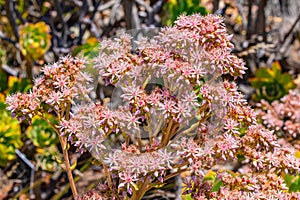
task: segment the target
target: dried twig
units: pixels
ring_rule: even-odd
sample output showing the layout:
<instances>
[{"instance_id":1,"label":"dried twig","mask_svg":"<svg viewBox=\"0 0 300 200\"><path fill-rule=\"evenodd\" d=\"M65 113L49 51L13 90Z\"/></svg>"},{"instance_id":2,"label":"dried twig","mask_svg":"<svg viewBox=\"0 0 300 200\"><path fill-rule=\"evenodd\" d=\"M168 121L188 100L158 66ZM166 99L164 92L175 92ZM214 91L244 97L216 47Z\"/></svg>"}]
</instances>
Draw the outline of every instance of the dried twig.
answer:
<instances>
[{"instance_id":1,"label":"dried twig","mask_svg":"<svg viewBox=\"0 0 300 200\"><path fill-rule=\"evenodd\" d=\"M247 23L248 21L247 26L247 30L246 39L249 40L252 34L252 8L253 0L248 0L248 12Z\"/></svg>"},{"instance_id":2,"label":"dried twig","mask_svg":"<svg viewBox=\"0 0 300 200\"><path fill-rule=\"evenodd\" d=\"M117 18L119 11L121 0L120 0L116 2L112 7L110 11L110 15L109 20L110 24L114 24L117 20Z\"/></svg>"},{"instance_id":3,"label":"dried twig","mask_svg":"<svg viewBox=\"0 0 300 200\"><path fill-rule=\"evenodd\" d=\"M149 26L153 24L154 24L155 20L155 14L157 14L162 8L163 4L165 0L158 0L152 7L153 10L151 10L153 11L148 13L149 18L148 16L148 21L147 25Z\"/></svg>"},{"instance_id":4,"label":"dried twig","mask_svg":"<svg viewBox=\"0 0 300 200\"><path fill-rule=\"evenodd\" d=\"M146 11L149 13L153 11L152 7L145 2L146 1L140 0L135 0L136 3L144 7L145 7Z\"/></svg>"},{"instance_id":5,"label":"dried twig","mask_svg":"<svg viewBox=\"0 0 300 200\"><path fill-rule=\"evenodd\" d=\"M63 29L62 30L62 39L65 45L66 41L67 42L68 26L63 17L64 16L62 6L61 8L61 4L60 0L54 0L56 9L57 11L58 17L62 24Z\"/></svg>"},{"instance_id":6,"label":"dried twig","mask_svg":"<svg viewBox=\"0 0 300 200\"><path fill-rule=\"evenodd\" d=\"M100 12L101 12L108 9L118 2L120 0L113 0L109 1L102 5L98 7L97 11Z\"/></svg>"},{"instance_id":7,"label":"dried twig","mask_svg":"<svg viewBox=\"0 0 300 200\"><path fill-rule=\"evenodd\" d=\"M4 71L10 75L17 77L18 77L19 73L19 72L9 66L5 64L4 63L1 67Z\"/></svg>"},{"instance_id":8,"label":"dried twig","mask_svg":"<svg viewBox=\"0 0 300 200\"><path fill-rule=\"evenodd\" d=\"M247 28L246 20L244 15L243 6L241 2L236 0L234 0L234 2L237 8L239 13L242 18L242 22L244 30L248 29Z\"/></svg>"},{"instance_id":9,"label":"dried twig","mask_svg":"<svg viewBox=\"0 0 300 200\"><path fill-rule=\"evenodd\" d=\"M132 21L132 17L133 9L135 2L132 0L124 0L123 3L125 15L124 18L125 16L126 29L129 30L133 28Z\"/></svg>"},{"instance_id":10,"label":"dried twig","mask_svg":"<svg viewBox=\"0 0 300 200\"><path fill-rule=\"evenodd\" d=\"M16 45L17 41L14 40L8 37L1 31L0 32L0 39L11 43L14 45Z\"/></svg>"},{"instance_id":11,"label":"dried twig","mask_svg":"<svg viewBox=\"0 0 300 200\"><path fill-rule=\"evenodd\" d=\"M13 1L5 1L5 7L8 19L10 24L15 37L17 41L19 40L19 36L18 27L16 23L16 15L14 11L14 5Z\"/></svg>"},{"instance_id":12,"label":"dried twig","mask_svg":"<svg viewBox=\"0 0 300 200\"><path fill-rule=\"evenodd\" d=\"M219 4L220 0L214 0L213 3L213 13L215 13L219 8Z\"/></svg>"},{"instance_id":13,"label":"dried twig","mask_svg":"<svg viewBox=\"0 0 300 200\"><path fill-rule=\"evenodd\" d=\"M273 62L275 58L278 58L279 54L285 55L283 54L287 51L283 49L285 48L283 48L287 41L287 40L293 32L297 25L300 20L300 13L297 18L289 30L285 35L283 40L278 42L274 51L275 52L271 54L271 55L267 61L267 65L270 66ZM284 49L286 49L291 45L289 45Z\"/></svg>"},{"instance_id":14,"label":"dried twig","mask_svg":"<svg viewBox=\"0 0 300 200\"><path fill-rule=\"evenodd\" d=\"M260 0L259 3L258 13L257 16L255 26L255 32L259 34L262 34L264 43L265 42L267 42L266 29L266 22L265 9L267 4L267 0Z\"/></svg>"},{"instance_id":15,"label":"dried twig","mask_svg":"<svg viewBox=\"0 0 300 200\"><path fill-rule=\"evenodd\" d=\"M83 3L82 7L81 5L81 10L79 16L79 23L78 21L79 25L78 24L79 28L79 35L78 39L77 44L81 44L82 39L84 34L86 30L87 29L83 29L83 26L81 18L82 20L86 14L88 10L88 5L86 0L84 0Z\"/></svg>"}]
</instances>

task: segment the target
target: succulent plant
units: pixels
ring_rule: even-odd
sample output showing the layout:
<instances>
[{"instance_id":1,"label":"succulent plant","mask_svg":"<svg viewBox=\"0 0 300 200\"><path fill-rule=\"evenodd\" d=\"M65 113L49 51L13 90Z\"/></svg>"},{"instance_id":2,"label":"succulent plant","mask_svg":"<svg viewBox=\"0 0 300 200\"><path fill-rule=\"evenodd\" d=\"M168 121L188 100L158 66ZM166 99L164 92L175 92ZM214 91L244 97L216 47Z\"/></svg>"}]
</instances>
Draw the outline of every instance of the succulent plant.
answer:
<instances>
[{"instance_id":1,"label":"succulent plant","mask_svg":"<svg viewBox=\"0 0 300 200\"><path fill-rule=\"evenodd\" d=\"M34 24L32 23L28 23L21 27L20 32L20 46L22 54L26 57L29 57L31 61L32 60L37 60L41 59L51 46L51 36L49 33L50 29L48 25L44 22L39 22Z\"/></svg>"},{"instance_id":2,"label":"succulent plant","mask_svg":"<svg viewBox=\"0 0 300 200\"><path fill-rule=\"evenodd\" d=\"M34 145L39 148L43 148L54 145L54 146L59 143L58 137L56 133L50 125L44 120L39 117L35 117L32 122L31 126L29 127L28 128L26 132L29 139L30 138L32 140ZM46 117L48 118L53 122L55 122L55 120L50 116Z\"/></svg>"},{"instance_id":3,"label":"succulent plant","mask_svg":"<svg viewBox=\"0 0 300 200\"><path fill-rule=\"evenodd\" d=\"M24 144L21 140L21 133L20 126L17 120L16 119L12 119L10 115L4 108L5 108L5 104L2 102L0 102L0 166L6 166L7 163L15 158L15 149L19 148Z\"/></svg>"},{"instance_id":4,"label":"succulent plant","mask_svg":"<svg viewBox=\"0 0 300 200\"><path fill-rule=\"evenodd\" d=\"M249 79L251 86L255 88L256 92L254 93L253 98L255 101L259 101L263 99L267 100L269 102L273 102L274 100L278 100L285 95L288 94L289 90L295 88L295 84L290 74L286 73L282 73L282 70L280 65L277 61L272 64L271 68L264 67L259 69L255 72L255 77Z\"/></svg>"}]
</instances>

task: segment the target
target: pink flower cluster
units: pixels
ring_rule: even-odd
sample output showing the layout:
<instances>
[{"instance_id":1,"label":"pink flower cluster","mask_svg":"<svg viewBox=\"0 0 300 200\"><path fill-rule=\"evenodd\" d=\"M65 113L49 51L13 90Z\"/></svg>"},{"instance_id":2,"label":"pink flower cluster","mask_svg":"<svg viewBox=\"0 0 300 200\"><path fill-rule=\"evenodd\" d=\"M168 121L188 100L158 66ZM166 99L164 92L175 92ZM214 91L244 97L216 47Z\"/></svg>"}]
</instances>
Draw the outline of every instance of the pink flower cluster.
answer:
<instances>
[{"instance_id":1,"label":"pink flower cluster","mask_svg":"<svg viewBox=\"0 0 300 200\"><path fill-rule=\"evenodd\" d=\"M74 120L79 124L84 121L82 128L77 135L78 142L85 144L93 130L87 131L87 124L100 132L103 144L113 144L110 151L106 148L101 149L102 154L96 153L98 159L103 159L112 174L119 177L121 181L118 187L129 194L134 196L140 192L140 188L145 188L144 184L158 181L162 182L167 180L171 172L176 174L183 168L193 174L188 178L193 188L187 188L187 193L191 193L195 199L223 197L229 198L231 193L246 199L253 199L257 194L279 196L286 190L281 178L277 177L278 185L270 189L269 193L265 192L270 184L270 180L262 180L263 174L270 172L270 177L281 171L294 173L299 171L299 162L290 150L280 148L272 131L266 130L256 122L256 113L248 105L242 94L238 90L236 84L230 82L217 80L221 75L227 73L235 77L240 76L246 72L242 61L230 53L233 46L220 17L212 15L204 16L194 15L180 17L173 27L164 28L159 35L150 40L145 38L136 43L137 47L131 49L131 37L125 34L119 39L114 39L102 42L99 56L95 61L95 67L106 83L114 85L122 90L120 105L113 105L115 99L111 99L111 105L107 107L98 104L80 107L85 111L84 116L74 112ZM212 190L212 185L208 185L201 180L209 170L221 163L239 160L244 165L249 165L253 171L253 175L239 175L221 179L224 185L217 192ZM242 187L233 188L231 181L239 182ZM155 84L155 88L147 89L149 83ZM241 176L248 180L243 182ZM123 147L118 149L117 143Z\"/></svg>"},{"instance_id":2,"label":"pink flower cluster","mask_svg":"<svg viewBox=\"0 0 300 200\"><path fill-rule=\"evenodd\" d=\"M235 56L230 53L234 46L230 42L231 37L226 33L226 29L220 17L212 15L204 16L195 15L191 16L182 16L175 22L175 26L162 29L161 33L153 39L149 41L145 39L137 43L138 47L134 50L139 54L131 54L131 45L130 37L125 34L119 39L101 42L101 51L95 65L100 71L100 75L105 79L107 83L115 83L122 78L125 73L133 80L137 82L136 77L141 77L149 75L149 71L158 78L167 74L168 83L178 85L176 83L183 79L188 79L190 83L198 82L206 74L222 74L229 73L235 77L243 75L246 69L243 62ZM158 66L161 70L156 70Z\"/></svg>"},{"instance_id":3,"label":"pink flower cluster","mask_svg":"<svg viewBox=\"0 0 300 200\"><path fill-rule=\"evenodd\" d=\"M164 47L174 50L179 55L184 55L183 57L194 61L196 65L207 66L208 73L228 73L234 77L241 76L245 73L246 68L244 66L243 61L230 53L233 48L233 44L230 43L232 36L228 35L225 25L223 23L223 19L214 15L209 15L204 17L200 15L184 16L183 14L175 23L174 27L164 29L159 37ZM192 54L186 54L181 50L187 48L191 50ZM193 51L198 49L200 51Z\"/></svg>"},{"instance_id":4,"label":"pink flower cluster","mask_svg":"<svg viewBox=\"0 0 300 200\"><path fill-rule=\"evenodd\" d=\"M300 94L296 91L290 91L289 94L283 97L279 100L272 102L271 104L263 100L258 104L259 109L259 115L260 115L264 125L269 128L275 130L278 136L288 139L294 139L300 136Z\"/></svg>"},{"instance_id":5,"label":"pink flower cluster","mask_svg":"<svg viewBox=\"0 0 300 200\"><path fill-rule=\"evenodd\" d=\"M29 123L36 114L42 116L44 111L48 112L55 111L58 116L63 112L67 104L69 104L73 101L75 96L81 93L87 93L86 88L81 86L81 81L88 81L86 76L81 72L85 67L85 61L75 58L69 57L60 58L59 62L49 65L45 66L42 70L43 75L35 79L33 88L29 94L25 94L17 93L7 97L6 102L9 106L6 108L11 111L13 117L17 116L20 121L27 119Z\"/></svg>"},{"instance_id":6,"label":"pink flower cluster","mask_svg":"<svg viewBox=\"0 0 300 200\"><path fill-rule=\"evenodd\" d=\"M125 152L128 150L132 150L132 146L131 148L126 148L126 151L117 150L109 155L106 159L105 162L110 168L111 171L119 171L119 176L122 181L122 183L117 187L121 188L126 185L127 190L131 195L133 190L128 186L138 183L142 182L148 179L148 181L158 180L159 182L163 183L163 178L166 174L168 170L172 169L171 165L173 162L173 155L165 150L160 149L156 151L150 152L145 153L138 155L134 152L135 153L129 152Z\"/></svg>"},{"instance_id":7,"label":"pink flower cluster","mask_svg":"<svg viewBox=\"0 0 300 200\"><path fill-rule=\"evenodd\" d=\"M241 175L231 172L224 171L218 174L217 179L222 182L223 186L222 185L218 191L207 192L213 190L213 186L209 180L203 182L198 186L198 190L194 196L195 199L214 199L221 200L225 199L238 200L252 200L275 199L294 200L299 199L300 193L287 193L288 188L286 186L282 178L274 174L263 174Z\"/></svg>"}]
</instances>

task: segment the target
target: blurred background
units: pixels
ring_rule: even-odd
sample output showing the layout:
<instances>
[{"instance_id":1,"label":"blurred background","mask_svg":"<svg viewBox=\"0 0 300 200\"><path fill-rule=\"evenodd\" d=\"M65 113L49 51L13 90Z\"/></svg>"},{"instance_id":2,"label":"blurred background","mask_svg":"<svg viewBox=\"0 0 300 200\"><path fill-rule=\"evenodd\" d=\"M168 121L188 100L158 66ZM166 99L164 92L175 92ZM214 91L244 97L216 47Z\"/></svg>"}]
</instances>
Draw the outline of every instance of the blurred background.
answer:
<instances>
[{"instance_id":1,"label":"blurred background","mask_svg":"<svg viewBox=\"0 0 300 200\"><path fill-rule=\"evenodd\" d=\"M233 53L244 59L248 70L243 79L238 79L239 88L245 94L245 98L253 105L261 99L271 102L279 99L288 93L290 89L296 88L300 83L298 75L300 71L300 1L290 0L155 0L6 0L0 0L0 148L0 199L71 199L71 194L65 172L61 163L61 150L56 134L43 120L35 118L31 125L21 123L11 118L9 113L5 110L5 98L9 95L16 92L28 92L32 86L34 77L40 76L40 70L43 65L57 61L59 57L66 55L81 56L91 58L97 55L98 42L102 39L112 37L125 30L144 30L172 25L179 15L183 14L190 15L194 13L206 14L213 13L223 16L229 33L233 35L232 42L235 46ZM69 151L79 192L81 194L90 190L104 177L95 160L87 153L79 156L71 146ZM175 199L171 192L167 190L162 193L158 193L162 199ZM111 88L103 88L101 91L105 97L111 93Z\"/></svg>"}]
</instances>

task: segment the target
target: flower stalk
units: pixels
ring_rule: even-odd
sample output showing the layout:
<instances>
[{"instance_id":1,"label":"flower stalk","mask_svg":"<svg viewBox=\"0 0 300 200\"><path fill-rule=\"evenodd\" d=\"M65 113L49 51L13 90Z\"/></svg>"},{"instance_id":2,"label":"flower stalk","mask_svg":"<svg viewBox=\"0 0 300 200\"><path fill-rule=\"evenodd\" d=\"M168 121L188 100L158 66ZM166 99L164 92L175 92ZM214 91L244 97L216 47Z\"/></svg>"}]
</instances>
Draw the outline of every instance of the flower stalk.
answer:
<instances>
[{"instance_id":1,"label":"flower stalk","mask_svg":"<svg viewBox=\"0 0 300 200\"><path fill-rule=\"evenodd\" d=\"M74 179L72 174L72 170L71 170L69 158L68 153L68 145L66 137L59 135L59 140L62 147L64 161L65 167L70 185L72 192L74 200L78 195Z\"/></svg>"}]
</instances>

